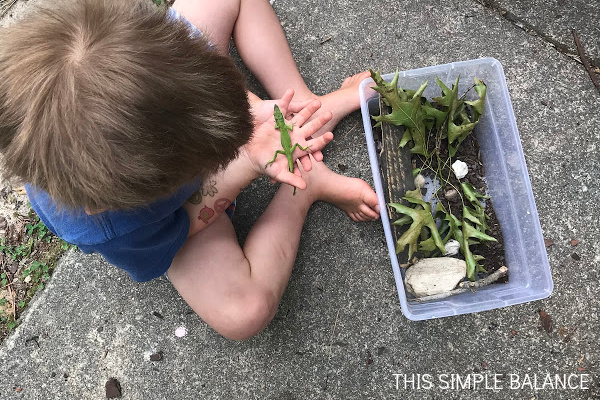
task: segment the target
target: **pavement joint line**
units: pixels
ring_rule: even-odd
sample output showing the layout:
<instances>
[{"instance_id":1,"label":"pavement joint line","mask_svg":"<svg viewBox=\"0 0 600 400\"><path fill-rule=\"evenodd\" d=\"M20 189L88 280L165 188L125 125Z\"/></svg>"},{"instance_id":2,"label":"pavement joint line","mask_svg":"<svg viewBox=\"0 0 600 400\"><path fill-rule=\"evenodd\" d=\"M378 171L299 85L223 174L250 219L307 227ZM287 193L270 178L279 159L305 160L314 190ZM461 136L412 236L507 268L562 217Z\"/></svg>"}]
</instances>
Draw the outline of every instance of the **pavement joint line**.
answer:
<instances>
[{"instance_id":1,"label":"pavement joint line","mask_svg":"<svg viewBox=\"0 0 600 400\"><path fill-rule=\"evenodd\" d=\"M518 28L526 32L527 33L534 34L553 47L560 53L570 58L579 64L583 65L583 64L576 51L574 51L566 44L560 42L544 32L538 27L530 23L498 4L496 0L473 0L483 6L499 13L500 16ZM588 54L588 59L591 65L595 69L600 69L600 59L595 57L590 57Z\"/></svg>"}]
</instances>

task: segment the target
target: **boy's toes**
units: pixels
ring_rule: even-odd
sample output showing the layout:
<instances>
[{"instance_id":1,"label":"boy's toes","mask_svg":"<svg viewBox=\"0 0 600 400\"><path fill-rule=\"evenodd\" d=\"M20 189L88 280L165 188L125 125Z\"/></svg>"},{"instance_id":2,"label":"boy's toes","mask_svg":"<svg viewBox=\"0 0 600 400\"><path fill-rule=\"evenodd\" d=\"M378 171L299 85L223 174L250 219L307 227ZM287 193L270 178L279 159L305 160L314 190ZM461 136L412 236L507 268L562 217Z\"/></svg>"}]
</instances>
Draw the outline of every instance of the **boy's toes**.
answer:
<instances>
[{"instance_id":1,"label":"boy's toes","mask_svg":"<svg viewBox=\"0 0 600 400\"><path fill-rule=\"evenodd\" d=\"M366 219L372 220L373 219L377 219L379 215L374 209L365 204L362 204L360 208L360 212L365 218Z\"/></svg>"}]
</instances>

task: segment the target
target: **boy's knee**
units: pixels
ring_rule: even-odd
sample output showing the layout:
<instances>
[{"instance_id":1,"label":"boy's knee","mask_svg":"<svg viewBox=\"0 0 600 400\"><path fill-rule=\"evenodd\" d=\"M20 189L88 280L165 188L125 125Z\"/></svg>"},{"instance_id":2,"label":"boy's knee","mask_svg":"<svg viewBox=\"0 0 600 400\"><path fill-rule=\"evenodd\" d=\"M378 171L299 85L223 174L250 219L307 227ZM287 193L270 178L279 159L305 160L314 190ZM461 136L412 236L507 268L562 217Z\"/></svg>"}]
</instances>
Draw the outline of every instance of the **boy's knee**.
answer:
<instances>
[{"instance_id":1,"label":"boy's knee","mask_svg":"<svg viewBox=\"0 0 600 400\"><path fill-rule=\"evenodd\" d=\"M251 338L262 330L273 318L278 306L278 302L272 295L258 291L245 296L241 296L230 302L225 308L221 314L221 320L214 326L215 330L228 339L237 340L245 340Z\"/></svg>"}]
</instances>

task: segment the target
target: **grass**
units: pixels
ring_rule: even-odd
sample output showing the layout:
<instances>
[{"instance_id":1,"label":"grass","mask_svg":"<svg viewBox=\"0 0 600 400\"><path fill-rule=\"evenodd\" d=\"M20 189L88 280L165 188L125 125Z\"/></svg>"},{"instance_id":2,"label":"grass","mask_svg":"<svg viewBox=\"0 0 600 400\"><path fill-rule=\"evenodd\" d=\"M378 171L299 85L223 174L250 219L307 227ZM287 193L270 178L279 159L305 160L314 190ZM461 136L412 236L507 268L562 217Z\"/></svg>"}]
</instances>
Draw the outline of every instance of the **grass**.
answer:
<instances>
[{"instance_id":1,"label":"grass","mask_svg":"<svg viewBox=\"0 0 600 400\"><path fill-rule=\"evenodd\" d=\"M60 256L67 250L76 247L65 242L51 233L35 213L31 209L27 216L18 216L19 223L7 228L5 236L0 239L0 340L4 339L18 324L18 319L36 293L44 289ZM16 271L12 272L10 266L14 269L17 264Z\"/></svg>"}]
</instances>

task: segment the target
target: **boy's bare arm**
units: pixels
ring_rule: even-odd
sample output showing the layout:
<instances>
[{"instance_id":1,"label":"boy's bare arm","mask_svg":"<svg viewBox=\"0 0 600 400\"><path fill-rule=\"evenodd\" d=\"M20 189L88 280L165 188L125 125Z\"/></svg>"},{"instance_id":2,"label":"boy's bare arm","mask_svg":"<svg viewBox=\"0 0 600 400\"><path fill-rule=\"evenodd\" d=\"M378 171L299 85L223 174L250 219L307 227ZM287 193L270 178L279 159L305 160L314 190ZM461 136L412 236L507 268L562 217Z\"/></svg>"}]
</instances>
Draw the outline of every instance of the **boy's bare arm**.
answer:
<instances>
[{"instance_id":1,"label":"boy's bare arm","mask_svg":"<svg viewBox=\"0 0 600 400\"><path fill-rule=\"evenodd\" d=\"M239 193L255 179L265 173L273 180L304 189L307 185L300 176L289 171L287 159L282 156L267 168L265 166L275 151L281 148L279 131L274 128L274 120L272 119L255 128L252 140L240 149L240 156L232 162L223 170L204 180L203 185L184 205L190 217L190 236L204 229L224 213ZM305 124L320 106L319 101L313 101L295 115L292 121L298 128L293 131L293 141L301 143L304 147L309 146L311 150L320 150L334 138L330 132L316 139L307 139L331 119L331 113L326 113ZM306 154L303 150L297 149L293 156L294 160Z\"/></svg>"}]
</instances>

